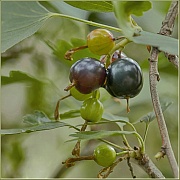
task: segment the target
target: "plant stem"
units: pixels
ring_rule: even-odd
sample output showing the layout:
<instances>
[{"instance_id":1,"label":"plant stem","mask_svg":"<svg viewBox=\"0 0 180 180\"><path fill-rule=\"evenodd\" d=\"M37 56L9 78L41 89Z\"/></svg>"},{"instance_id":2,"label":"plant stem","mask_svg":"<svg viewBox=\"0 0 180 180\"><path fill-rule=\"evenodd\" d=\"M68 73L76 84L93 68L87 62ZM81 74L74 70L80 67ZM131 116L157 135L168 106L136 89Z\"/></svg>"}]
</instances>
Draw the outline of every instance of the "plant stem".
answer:
<instances>
[{"instance_id":1,"label":"plant stem","mask_svg":"<svg viewBox=\"0 0 180 180\"><path fill-rule=\"evenodd\" d=\"M124 151L116 153L116 156L120 156L126 154L130 153L128 152L130 151Z\"/></svg>"},{"instance_id":2,"label":"plant stem","mask_svg":"<svg viewBox=\"0 0 180 180\"><path fill-rule=\"evenodd\" d=\"M86 20L71 16L63 14L55 13L50 13L49 16L52 17L57 17L55 16L65 18L72 20L78 21L89 25L98 27L108 29L113 31L122 32L122 30L118 28L102 24Z\"/></svg>"},{"instance_id":3,"label":"plant stem","mask_svg":"<svg viewBox=\"0 0 180 180\"><path fill-rule=\"evenodd\" d=\"M124 150L127 150L127 148L124 148L111 142L104 139L99 139L99 140L108 144L118 149L123 150L124 153Z\"/></svg>"},{"instance_id":4,"label":"plant stem","mask_svg":"<svg viewBox=\"0 0 180 180\"><path fill-rule=\"evenodd\" d=\"M143 139L144 143L145 143L148 131L149 127L149 123L146 123L146 125L144 137Z\"/></svg>"},{"instance_id":5,"label":"plant stem","mask_svg":"<svg viewBox=\"0 0 180 180\"><path fill-rule=\"evenodd\" d=\"M124 39L115 45L114 49L113 47L112 49L108 54L106 57L106 69L111 63L111 58L113 54L116 50L120 50L124 49L125 45L126 45L131 42L129 39L126 38Z\"/></svg>"},{"instance_id":6,"label":"plant stem","mask_svg":"<svg viewBox=\"0 0 180 180\"><path fill-rule=\"evenodd\" d=\"M157 89L157 81L159 81L158 64L158 56L159 52L158 48L154 47L153 46L152 51L149 60L150 64L149 77L150 85L150 89L152 101L154 109L158 123L159 128L162 140L162 149L167 156L175 178L178 178L178 166L175 158L174 153L172 149L171 144L169 137L168 132L165 121L160 104L159 97ZM160 34L169 36L170 34L171 36L173 26L174 26L175 17L177 16L178 10L178 2L173 0L169 9L166 17L162 24L163 24L160 30Z\"/></svg>"}]
</instances>

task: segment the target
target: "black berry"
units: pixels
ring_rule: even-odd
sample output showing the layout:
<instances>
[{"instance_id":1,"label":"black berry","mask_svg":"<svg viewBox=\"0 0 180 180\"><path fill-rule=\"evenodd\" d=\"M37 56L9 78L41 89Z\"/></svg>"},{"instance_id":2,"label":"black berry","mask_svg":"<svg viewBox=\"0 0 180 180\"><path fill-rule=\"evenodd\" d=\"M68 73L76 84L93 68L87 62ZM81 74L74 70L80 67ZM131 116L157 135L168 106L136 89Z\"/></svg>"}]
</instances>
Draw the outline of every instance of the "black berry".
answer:
<instances>
[{"instance_id":1,"label":"black berry","mask_svg":"<svg viewBox=\"0 0 180 180\"><path fill-rule=\"evenodd\" d=\"M106 85L105 87L110 94L115 97L121 98L122 99L126 99L135 97L141 90L143 86L143 79L141 69L137 62L129 58L125 57L123 58L119 58L117 59L113 62L111 64L108 68L107 71L107 80Z\"/></svg>"}]
</instances>

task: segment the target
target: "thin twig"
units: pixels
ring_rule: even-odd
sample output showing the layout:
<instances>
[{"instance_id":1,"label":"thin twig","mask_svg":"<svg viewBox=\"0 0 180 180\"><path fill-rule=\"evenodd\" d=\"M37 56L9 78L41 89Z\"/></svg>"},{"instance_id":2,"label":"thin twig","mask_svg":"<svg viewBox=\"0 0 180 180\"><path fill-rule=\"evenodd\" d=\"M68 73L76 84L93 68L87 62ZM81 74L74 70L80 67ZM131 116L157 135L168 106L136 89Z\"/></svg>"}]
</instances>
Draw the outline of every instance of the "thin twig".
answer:
<instances>
[{"instance_id":1,"label":"thin twig","mask_svg":"<svg viewBox=\"0 0 180 180\"><path fill-rule=\"evenodd\" d=\"M179 177L178 176L178 166L175 158L174 153L172 149L171 144L169 137L168 132L165 121L162 111L157 90L157 82L160 80L158 70L158 56L159 52L158 48L154 47L153 46L151 53L151 55L149 59L150 63L150 69L149 73L150 87L152 101L154 109L157 119L161 136L162 140L162 150L164 150L165 154L166 154L170 164L175 178ZM175 19L177 15L178 2L177 1L173 1L169 9L166 17L162 24L162 26L159 33L167 36L171 35L173 28Z\"/></svg>"},{"instance_id":2,"label":"thin twig","mask_svg":"<svg viewBox=\"0 0 180 180\"><path fill-rule=\"evenodd\" d=\"M170 62L174 65L174 67L178 69L179 67L179 57L175 55L167 54L169 53L164 53L167 58L169 61Z\"/></svg>"},{"instance_id":3,"label":"thin twig","mask_svg":"<svg viewBox=\"0 0 180 180\"><path fill-rule=\"evenodd\" d=\"M77 157L81 156L80 155L80 145L81 141L79 140L78 140L75 146L72 151L72 155L76 156ZM85 121L85 122L82 126L80 131L82 132L86 130L87 126L87 121Z\"/></svg>"},{"instance_id":4,"label":"thin twig","mask_svg":"<svg viewBox=\"0 0 180 180\"><path fill-rule=\"evenodd\" d=\"M127 163L129 167L129 169L133 178L137 178L136 177L134 174L133 168L130 161L130 157L127 158Z\"/></svg>"}]
</instances>

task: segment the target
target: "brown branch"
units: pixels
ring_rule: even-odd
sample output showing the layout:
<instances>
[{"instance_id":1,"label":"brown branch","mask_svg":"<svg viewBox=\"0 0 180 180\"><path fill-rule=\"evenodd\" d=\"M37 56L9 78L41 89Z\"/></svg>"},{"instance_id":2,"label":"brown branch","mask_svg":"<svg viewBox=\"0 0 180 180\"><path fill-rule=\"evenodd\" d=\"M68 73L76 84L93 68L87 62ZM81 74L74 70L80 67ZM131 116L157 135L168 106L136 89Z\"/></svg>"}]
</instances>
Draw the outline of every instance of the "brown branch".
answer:
<instances>
[{"instance_id":1,"label":"brown branch","mask_svg":"<svg viewBox=\"0 0 180 180\"><path fill-rule=\"evenodd\" d=\"M154 164L149 157L145 154L135 159L135 162L132 157L133 162L134 162L140 166L149 176L151 178L159 178L163 179L165 178L161 172Z\"/></svg>"},{"instance_id":2,"label":"brown branch","mask_svg":"<svg viewBox=\"0 0 180 180\"><path fill-rule=\"evenodd\" d=\"M159 34L167 36L171 36L172 32L173 32L174 24L176 17L178 13L178 1L174 1L172 2L165 19L162 24L162 26L160 30ZM178 70L179 64L179 60L178 56L166 53L165 54L165 55L172 64L173 62L173 64Z\"/></svg>"},{"instance_id":3,"label":"brown branch","mask_svg":"<svg viewBox=\"0 0 180 180\"><path fill-rule=\"evenodd\" d=\"M160 80L158 70L158 56L159 52L158 48L154 47L153 46L151 53L151 55L149 59L150 63L150 69L149 73L150 87L152 101L154 109L158 123L159 128L161 136L162 142L162 149L165 153L166 154L172 169L175 178L176 177L177 179L178 175L178 166L175 158L174 153L172 149L171 144L169 137L168 132L165 121L160 104L159 97L156 86L157 86L157 82ZM177 1L173 1L169 9L165 19L162 24L162 26L159 33L167 36L171 35L174 26L174 22L177 15L178 2Z\"/></svg>"}]
</instances>

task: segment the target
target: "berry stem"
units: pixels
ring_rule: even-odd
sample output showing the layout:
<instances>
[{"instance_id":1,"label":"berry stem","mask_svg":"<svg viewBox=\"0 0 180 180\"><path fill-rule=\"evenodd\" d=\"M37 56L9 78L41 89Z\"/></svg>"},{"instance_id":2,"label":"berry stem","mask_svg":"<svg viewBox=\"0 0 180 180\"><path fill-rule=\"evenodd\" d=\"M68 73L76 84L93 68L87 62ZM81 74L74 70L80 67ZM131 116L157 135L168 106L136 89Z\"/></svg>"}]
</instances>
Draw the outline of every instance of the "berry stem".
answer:
<instances>
[{"instance_id":1,"label":"berry stem","mask_svg":"<svg viewBox=\"0 0 180 180\"><path fill-rule=\"evenodd\" d=\"M147 135L147 134L149 127L149 123L146 123L145 133L144 136L143 140L145 143Z\"/></svg>"},{"instance_id":2,"label":"berry stem","mask_svg":"<svg viewBox=\"0 0 180 180\"><path fill-rule=\"evenodd\" d=\"M125 150L127 150L127 148L122 147L111 142L104 139L99 139L99 140L108 144L116 148L124 151Z\"/></svg>"},{"instance_id":3,"label":"berry stem","mask_svg":"<svg viewBox=\"0 0 180 180\"><path fill-rule=\"evenodd\" d=\"M100 92L98 88L97 90L93 91L92 97L98 99L100 98Z\"/></svg>"},{"instance_id":4,"label":"berry stem","mask_svg":"<svg viewBox=\"0 0 180 180\"><path fill-rule=\"evenodd\" d=\"M67 94L69 95L63 97L57 101L56 107L54 113L54 119L57 120L58 120L60 115L59 112L59 107L60 101L61 101L71 96L71 94Z\"/></svg>"},{"instance_id":5,"label":"berry stem","mask_svg":"<svg viewBox=\"0 0 180 180\"><path fill-rule=\"evenodd\" d=\"M111 64L111 60L114 52L117 50L123 50L126 44L130 43L131 41L128 39L126 38L124 39L115 45L115 47L113 47L111 51L106 55L106 61L105 59L106 64L106 68Z\"/></svg>"},{"instance_id":6,"label":"berry stem","mask_svg":"<svg viewBox=\"0 0 180 180\"><path fill-rule=\"evenodd\" d=\"M88 46L87 45L83 45L85 46L76 47L69 50L65 53L64 58L71 61L73 60L72 55L76 52L80 50L82 50L86 48L88 48Z\"/></svg>"},{"instance_id":7,"label":"berry stem","mask_svg":"<svg viewBox=\"0 0 180 180\"><path fill-rule=\"evenodd\" d=\"M124 151L116 153L116 156L120 156L126 154L130 153L128 152L130 151Z\"/></svg>"},{"instance_id":8,"label":"berry stem","mask_svg":"<svg viewBox=\"0 0 180 180\"><path fill-rule=\"evenodd\" d=\"M73 87L75 86L75 82L73 81L72 83L67 86L67 87L63 90L68 91Z\"/></svg>"}]
</instances>

